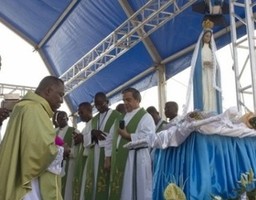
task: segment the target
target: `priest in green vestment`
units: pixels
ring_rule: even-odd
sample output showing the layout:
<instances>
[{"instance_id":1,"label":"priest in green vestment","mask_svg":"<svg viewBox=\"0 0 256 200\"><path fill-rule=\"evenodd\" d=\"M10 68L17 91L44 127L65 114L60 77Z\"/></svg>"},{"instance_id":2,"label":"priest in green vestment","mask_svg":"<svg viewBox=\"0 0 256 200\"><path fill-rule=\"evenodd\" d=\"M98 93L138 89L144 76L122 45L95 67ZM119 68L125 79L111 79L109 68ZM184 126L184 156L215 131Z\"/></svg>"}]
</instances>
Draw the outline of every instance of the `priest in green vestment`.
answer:
<instances>
[{"instance_id":1,"label":"priest in green vestment","mask_svg":"<svg viewBox=\"0 0 256 200\"><path fill-rule=\"evenodd\" d=\"M66 144L70 147L71 151L69 157L67 158L63 161L63 169L61 175L61 179L62 195L64 200L72 200L73 186L73 181L75 164L75 160L78 154L79 147L79 143L75 144L74 137L80 135L80 132L75 128L71 126L69 126L68 121L69 119L67 113L64 111L57 111L56 117L57 125L58 123L58 128L56 128L56 133L59 137L63 139ZM79 142L82 143L82 141Z\"/></svg>"},{"instance_id":2,"label":"priest in green vestment","mask_svg":"<svg viewBox=\"0 0 256 200\"><path fill-rule=\"evenodd\" d=\"M83 141L84 135L88 134L88 128L87 126L89 122L92 118L92 105L88 102L83 102L79 104L78 109L78 114L80 118L81 121L86 123L85 127L83 129L81 134L77 134L74 138L75 144L77 144L79 149L77 156L75 159L74 174L73 179L73 183L72 200L79 200L80 198L81 192L83 193L84 191L82 187L83 182L83 175L84 169L88 154L88 150L84 147Z\"/></svg>"},{"instance_id":3,"label":"priest in green vestment","mask_svg":"<svg viewBox=\"0 0 256 200\"><path fill-rule=\"evenodd\" d=\"M105 94L100 92L95 95L94 100L95 106L99 112L97 115L92 118L91 124L91 128L89 138L84 141L87 147L91 147L89 151L86 166L86 175L85 186L84 199L87 200L108 200L110 175L110 162L106 162L106 158L111 156L112 139L111 137L114 130L114 124L116 120L120 118L121 115L118 111L110 109L108 105L108 100Z\"/></svg>"},{"instance_id":4,"label":"priest in green vestment","mask_svg":"<svg viewBox=\"0 0 256 200\"><path fill-rule=\"evenodd\" d=\"M155 126L154 121L150 114L143 108L140 107L141 97L140 92L134 88L127 88L122 92L123 96L123 100L126 108L126 113L123 119L126 127L119 127L113 137L113 141L111 163L111 174L110 193L109 200L152 200L152 170L150 152L148 146L143 146L133 149L127 149L122 146L131 141L137 141L141 139L155 134Z\"/></svg>"},{"instance_id":5,"label":"priest in green vestment","mask_svg":"<svg viewBox=\"0 0 256 200\"><path fill-rule=\"evenodd\" d=\"M59 148L63 150L63 148L55 145L55 132L50 118L53 116L53 112L57 110L63 102L64 90L64 84L62 80L53 76L47 76L41 80L35 92L29 91L15 106L11 114L3 140L0 146L0 170L1 174L0 189L0 200L33 200L37 199L46 200L62 200L58 178L59 175L49 171L48 168L55 160L56 156L61 157L60 163L63 158L63 151L59 156ZM64 151L64 155L68 152Z\"/></svg>"}]
</instances>

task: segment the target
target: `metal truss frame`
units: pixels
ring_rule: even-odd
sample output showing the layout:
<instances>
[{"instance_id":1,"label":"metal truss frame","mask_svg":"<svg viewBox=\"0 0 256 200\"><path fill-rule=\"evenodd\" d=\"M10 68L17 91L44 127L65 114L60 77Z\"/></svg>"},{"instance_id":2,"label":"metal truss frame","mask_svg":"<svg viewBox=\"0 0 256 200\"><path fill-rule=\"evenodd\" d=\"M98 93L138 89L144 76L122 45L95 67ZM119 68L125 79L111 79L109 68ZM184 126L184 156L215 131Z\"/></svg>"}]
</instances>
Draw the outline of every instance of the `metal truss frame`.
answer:
<instances>
[{"instance_id":1,"label":"metal truss frame","mask_svg":"<svg viewBox=\"0 0 256 200\"><path fill-rule=\"evenodd\" d=\"M12 94L16 93L20 95L20 98L24 96L27 92L32 90L33 92L36 88L35 87L25 86L18 85L6 84L0 83L0 99L3 99L4 98L4 94Z\"/></svg>"},{"instance_id":2,"label":"metal truss frame","mask_svg":"<svg viewBox=\"0 0 256 200\"><path fill-rule=\"evenodd\" d=\"M64 81L66 89L66 94L69 93L108 65L131 48L137 44L159 28L160 27L192 5L197 0L192 0L184 1L183 5L178 5L177 0L150 0L112 33L99 43L99 44L86 54L77 62L59 77Z\"/></svg>"},{"instance_id":3,"label":"metal truss frame","mask_svg":"<svg viewBox=\"0 0 256 200\"><path fill-rule=\"evenodd\" d=\"M255 0L253 4L251 0L245 0L241 3L234 0L230 0L230 11L231 31L231 35L233 54L233 59L234 63L233 70L234 68L236 90L237 106L239 111L243 113L250 111L255 113L256 109L256 66L255 43L255 27L254 23L255 21L255 17L253 14L253 8L256 4ZM246 28L247 33L246 36L240 39L237 38L237 30L235 25L236 21L241 22ZM235 12L240 8L245 9L245 18L241 19ZM242 59L241 54L246 54L245 58ZM249 80L249 74L252 77Z\"/></svg>"}]
</instances>

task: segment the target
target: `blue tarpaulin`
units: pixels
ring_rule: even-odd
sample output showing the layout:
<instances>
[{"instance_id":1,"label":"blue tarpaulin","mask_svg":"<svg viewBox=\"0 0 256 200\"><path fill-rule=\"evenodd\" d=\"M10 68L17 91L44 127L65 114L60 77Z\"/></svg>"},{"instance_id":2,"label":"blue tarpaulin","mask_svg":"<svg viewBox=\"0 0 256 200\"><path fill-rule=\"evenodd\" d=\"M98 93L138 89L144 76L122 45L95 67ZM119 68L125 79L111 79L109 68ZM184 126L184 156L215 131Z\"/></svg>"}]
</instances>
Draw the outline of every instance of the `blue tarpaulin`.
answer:
<instances>
[{"instance_id":1,"label":"blue tarpaulin","mask_svg":"<svg viewBox=\"0 0 256 200\"><path fill-rule=\"evenodd\" d=\"M35 47L42 57L47 67L52 75L60 76L72 66L81 58L128 19L128 17L120 4L118 0L53 0L0 0L0 20L6 25ZM122 55L85 81L78 87L66 95L66 100L72 112L76 111L79 103L86 101L91 102L95 93L100 91L108 93L150 68L157 66L161 61L155 62L141 40L139 43L129 49ZM149 35L149 37L162 60L182 52L191 45L195 44L202 29L201 25L204 14L192 11L192 6L189 6L155 31ZM176 56L165 63L166 75L166 80L190 66L192 50ZM141 91L153 86L157 85L157 77L154 70L136 80L136 87ZM136 12L149 1L143 0L126 0L132 10ZM231 42L229 30L222 35L216 39L216 43L219 48ZM224 14L225 23L214 27L214 32L226 29L230 24L229 14ZM240 8L237 12L242 19L245 16L244 9ZM176 0L178 6L186 3L186 0ZM244 29L241 29L239 37L246 33ZM113 98L117 94L111 93ZM171 5L169 9L175 9Z\"/></svg>"}]
</instances>

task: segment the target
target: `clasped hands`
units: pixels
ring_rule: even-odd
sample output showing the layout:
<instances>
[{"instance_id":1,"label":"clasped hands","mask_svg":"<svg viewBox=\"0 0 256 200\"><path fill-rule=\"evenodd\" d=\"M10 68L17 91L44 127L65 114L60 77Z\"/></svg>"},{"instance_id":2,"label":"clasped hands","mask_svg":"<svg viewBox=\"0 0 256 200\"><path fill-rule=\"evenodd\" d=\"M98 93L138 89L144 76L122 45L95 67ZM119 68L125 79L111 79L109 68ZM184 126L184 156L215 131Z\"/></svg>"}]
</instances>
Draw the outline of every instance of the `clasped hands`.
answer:
<instances>
[{"instance_id":1,"label":"clasped hands","mask_svg":"<svg viewBox=\"0 0 256 200\"><path fill-rule=\"evenodd\" d=\"M204 61L203 63L204 67L213 68L213 63L209 61Z\"/></svg>"},{"instance_id":2,"label":"clasped hands","mask_svg":"<svg viewBox=\"0 0 256 200\"><path fill-rule=\"evenodd\" d=\"M107 139L106 138L106 134L100 130L93 129L91 132L91 137L93 142L94 140L97 144L98 142L99 141Z\"/></svg>"}]
</instances>

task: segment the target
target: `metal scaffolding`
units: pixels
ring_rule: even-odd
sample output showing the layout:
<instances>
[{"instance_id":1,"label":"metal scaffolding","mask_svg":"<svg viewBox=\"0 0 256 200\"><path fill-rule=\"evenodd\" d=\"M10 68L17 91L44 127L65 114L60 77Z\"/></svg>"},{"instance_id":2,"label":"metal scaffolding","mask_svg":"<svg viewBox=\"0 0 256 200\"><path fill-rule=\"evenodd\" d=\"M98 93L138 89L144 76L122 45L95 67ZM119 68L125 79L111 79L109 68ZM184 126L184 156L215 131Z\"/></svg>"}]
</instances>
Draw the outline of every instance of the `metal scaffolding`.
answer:
<instances>
[{"instance_id":1,"label":"metal scaffolding","mask_svg":"<svg viewBox=\"0 0 256 200\"><path fill-rule=\"evenodd\" d=\"M116 29L113 33L108 36L102 41L94 48L85 55L76 63L64 73L60 77L65 83L66 90L66 94L69 93L98 72L103 69L112 62L131 48L137 44L159 28L167 22L191 6L197 0L192 0L184 1L182 5L179 5L176 0L171 1L169 0L151 0L146 3L143 7L136 12L126 21Z\"/></svg>"},{"instance_id":2,"label":"metal scaffolding","mask_svg":"<svg viewBox=\"0 0 256 200\"><path fill-rule=\"evenodd\" d=\"M235 76L236 93L237 103L238 110L242 112L249 112L247 111L256 112L256 100L255 96L256 92L256 74L255 37L255 33L254 28L255 17L253 14L253 8L255 5L255 1L253 4L251 0L245 0L241 3L233 0L230 0L230 11L231 31L231 35L233 54L233 68ZM240 39L239 40L237 36L236 21L240 21L245 27L247 32L246 36ZM239 9L245 9L245 18L241 19L235 12ZM242 56L242 54L245 55L247 56Z\"/></svg>"},{"instance_id":3,"label":"metal scaffolding","mask_svg":"<svg viewBox=\"0 0 256 200\"><path fill-rule=\"evenodd\" d=\"M25 86L18 85L6 84L0 83L0 99L3 99L5 94L19 94L20 98L24 96L27 92L32 90L33 92L36 88L35 87Z\"/></svg>"}]
</instances>

